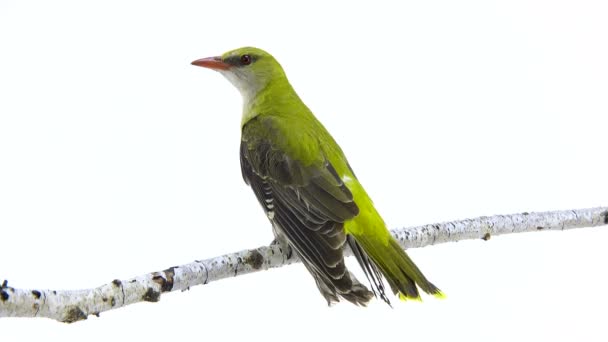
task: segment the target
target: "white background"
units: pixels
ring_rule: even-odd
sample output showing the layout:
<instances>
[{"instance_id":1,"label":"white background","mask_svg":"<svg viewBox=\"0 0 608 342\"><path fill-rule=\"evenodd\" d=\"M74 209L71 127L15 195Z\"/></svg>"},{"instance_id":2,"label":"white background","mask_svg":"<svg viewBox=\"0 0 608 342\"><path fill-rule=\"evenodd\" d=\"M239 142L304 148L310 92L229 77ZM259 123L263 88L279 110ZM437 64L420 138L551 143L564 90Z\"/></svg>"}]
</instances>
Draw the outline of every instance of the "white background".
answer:
<instances>
[{"instance_id":1,"label":"white background","mask_svg":"<svg viewBox=\"0 0 608 342\"><path fill-rule=\"evenodd\" d=\"M271 229L254 197L241 179L238 156L241 97L218 73L191 66L190 61L249 44L267 49L282 63L295 88L340 143L391 228L487 215L608 205L608 66L608 11L605 1L464 1L304 3L245 1L99 1L0 1L0 278L19 288L81 289L192 261L265 244L272 240ZM447 301L426 297L424 303L396 303L392 310L378 300L365 309L344 303L328 308L302 265L220 281L185 292L163 295L161 302L137 304L68 326L45 319L0 319L1 341L51 340L83 341L184 339L197 341L282 339L298 341L345 340L403 341L448 340L519 341L606 341L608 229L598 228L574 231L525 234L411 250L410 254L430 279L449 295Z\"/></svg>"}]
</instances>

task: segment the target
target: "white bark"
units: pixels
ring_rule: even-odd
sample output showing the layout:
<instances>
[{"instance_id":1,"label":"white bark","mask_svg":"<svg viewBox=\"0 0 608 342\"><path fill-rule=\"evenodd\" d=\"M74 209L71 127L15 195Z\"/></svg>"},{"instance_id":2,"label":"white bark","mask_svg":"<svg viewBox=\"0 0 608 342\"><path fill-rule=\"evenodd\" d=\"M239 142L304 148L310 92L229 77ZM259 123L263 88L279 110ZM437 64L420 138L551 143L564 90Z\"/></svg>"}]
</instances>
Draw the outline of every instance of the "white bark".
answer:
<instances>
[{"instance_id":1,"label":"white bark","mask_svg":"<svg viewBox=\"0 0 608 342\"><path fill-rule=\"evenodd\" d=\"M8 286L6 279L0 287L0 317L46 317L69 323L85 319L91 314L98 315L102 312L142 301L156 302L160 300L161 293L180 290L230 277L283 266L300 261L294 256L288 259L278 244L238 252L204 260L197 260L191 263L125 280L114 280L97 288L81 290L56 290L18 289ZM492 216L394 230L393 234L404 248L422 247L439 243L452 242L467 239L481 239L488 240L490 236L513 233L593 227L608 224L608 206L599 208Z\"/></svg>"}]
</instances>

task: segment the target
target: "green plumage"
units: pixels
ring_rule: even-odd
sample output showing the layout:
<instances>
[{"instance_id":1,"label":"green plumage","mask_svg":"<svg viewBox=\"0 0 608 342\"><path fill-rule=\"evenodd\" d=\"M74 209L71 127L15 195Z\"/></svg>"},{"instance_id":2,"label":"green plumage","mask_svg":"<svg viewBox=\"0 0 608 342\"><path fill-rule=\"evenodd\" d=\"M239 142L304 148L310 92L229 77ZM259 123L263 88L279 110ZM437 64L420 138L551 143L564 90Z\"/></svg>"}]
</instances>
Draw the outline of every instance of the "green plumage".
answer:
<instances>
[{"instance_id":1,"label":"green plumage","mask_svg":"<svg viewBox=\"0 0 608 342\"><path fill-rule=\"evenodd\" d=\"M328 132L300 99L289 83L280 65L270 54L255 48L241 48L227 53L218 59L223 64L220 71L241 91L244 101L242 126L241 161L243 177L252 188L258 200L272 223L277 238L288 243L299 256L315 280L320 291L330 304L343 298L355 304L364 305L376 294L388 303L382 280L384 275L394 293L401 298L419 299L418 287L430 294L441 296L441 292L428 281L390 234L368 195L358 181L341 149ZM372 293L345 268L343 251L347 243L352 249L372 287Z\"/></svg>"}]
</instances>

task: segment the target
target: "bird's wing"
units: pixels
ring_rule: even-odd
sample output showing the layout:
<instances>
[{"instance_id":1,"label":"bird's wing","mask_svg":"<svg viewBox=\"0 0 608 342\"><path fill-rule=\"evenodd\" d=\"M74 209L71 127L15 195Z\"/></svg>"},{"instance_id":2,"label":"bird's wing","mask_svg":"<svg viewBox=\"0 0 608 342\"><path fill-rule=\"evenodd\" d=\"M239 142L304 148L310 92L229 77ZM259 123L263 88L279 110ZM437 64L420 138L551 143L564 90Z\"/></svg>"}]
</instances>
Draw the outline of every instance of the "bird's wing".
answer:
<instances>
[{"instance_id":1,"label":"bird's wing","mask_svg":"<svg viewBox=\"0 0 608 342\"><path fill-rule=\"evenodd\" d=\"M324 293L328 301L337 301L336 293L342 296L353 288L353 283L344 263L343 248L346 241L343 225L345 221L358 215L359 210L353 199L353 195L341 179L330 162L323 157L321 162L306 166L279 146L280 139L287 139L271 125L261 124L254 119L244 127L240 153L242 173L245 181L251 186L260 203L275 226L287 239L290 244L316 278L319 288L324 292L324 287L329 287L330 293Z\"/></svg>"}]
</instances>

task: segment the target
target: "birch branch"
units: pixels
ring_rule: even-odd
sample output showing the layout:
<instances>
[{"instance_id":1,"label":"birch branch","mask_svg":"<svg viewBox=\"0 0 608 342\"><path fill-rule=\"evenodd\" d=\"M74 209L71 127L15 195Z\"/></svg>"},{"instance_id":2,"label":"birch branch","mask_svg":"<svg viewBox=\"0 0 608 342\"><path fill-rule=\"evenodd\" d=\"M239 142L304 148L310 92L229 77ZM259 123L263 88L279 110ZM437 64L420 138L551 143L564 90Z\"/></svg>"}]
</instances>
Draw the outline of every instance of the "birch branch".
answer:
<instances>
[{"instance_id":1,"label":"birch branch","mask_svg":"<svg viewBox=\"0 0 608 342\"><path fill-rule=\"evenodd\" d=\"M279 245L271 245L224 255L204 260L198 260L184 265L171 267L162 271L150 273L126 280L114 280L97 288L80 290L57 290L17 289L9 286L6 280L0 285L0 317L45 317L68 323L86 319L91 314L99 317L99 313L143 301L154 302L159 301L162 293L188 289L193 286L204 284L222 279L288 265L299 261L295 255L288 258ZM608 225L608 206L598 208L505 215L501 215L397 229L392 232L403 248L412 248L469 239L479 239L488 240L490 236L515 233L568 229Z\"/></svg>"}]
</instances>

